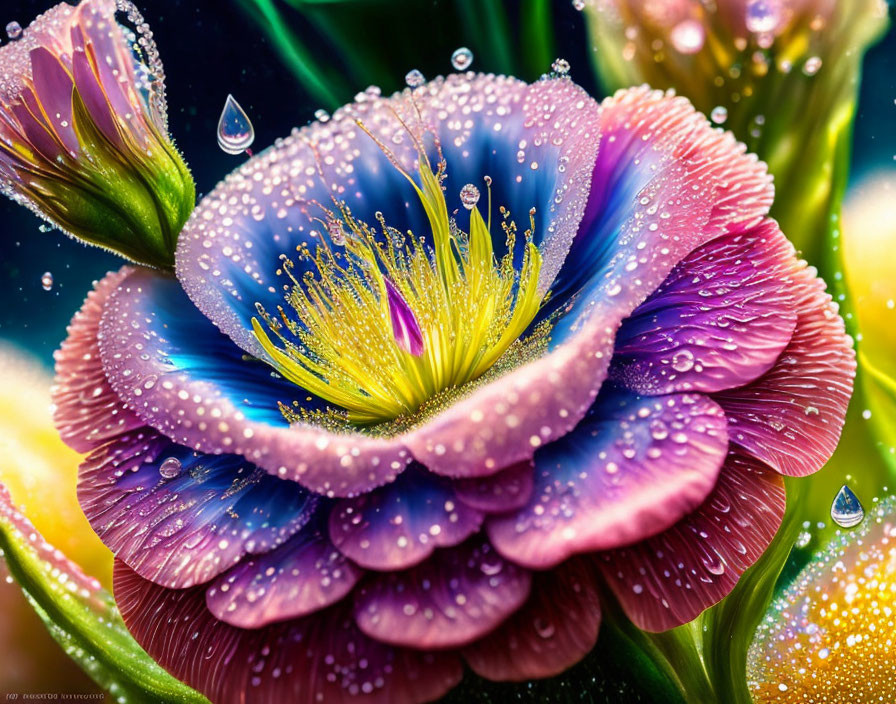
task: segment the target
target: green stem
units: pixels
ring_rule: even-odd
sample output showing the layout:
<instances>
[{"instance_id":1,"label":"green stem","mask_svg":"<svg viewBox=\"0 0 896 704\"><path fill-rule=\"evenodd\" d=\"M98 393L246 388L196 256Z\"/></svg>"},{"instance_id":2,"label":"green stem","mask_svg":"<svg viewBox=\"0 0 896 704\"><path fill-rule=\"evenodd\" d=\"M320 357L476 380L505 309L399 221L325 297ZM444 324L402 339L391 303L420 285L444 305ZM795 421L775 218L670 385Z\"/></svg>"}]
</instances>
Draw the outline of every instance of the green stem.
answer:
<instances>
[{"instance_id":1,"label":"green stem","mask_svg":"<svg viewBox=\"0 0 896 704\"><path fill-rule=\"evenodd\" d=\"M522 57L529 79L535 79L541 74L546 72L555 56L554 41L554 34L552 30L552 14L550 0L523 0L520 11L520 22L522 38Z\"/></svg>"}]
</instances>

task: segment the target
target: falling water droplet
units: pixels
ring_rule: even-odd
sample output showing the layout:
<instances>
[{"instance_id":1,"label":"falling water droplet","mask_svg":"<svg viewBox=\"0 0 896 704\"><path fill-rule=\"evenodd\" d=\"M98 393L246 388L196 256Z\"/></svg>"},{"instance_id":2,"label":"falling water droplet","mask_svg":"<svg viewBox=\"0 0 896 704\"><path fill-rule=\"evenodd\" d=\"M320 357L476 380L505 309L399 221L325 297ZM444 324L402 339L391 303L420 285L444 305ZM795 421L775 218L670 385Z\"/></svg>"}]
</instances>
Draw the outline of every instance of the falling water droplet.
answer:
<instances>
[{"instance_id":1,"label":"falling water droplet","mask_svg":"<svg viewBox=\"0 0 896 704\"><path fill-rule=\"evenodd\" d=\"M421 86L425 81L424 75L417 69L412 69L406 74L405 79L406 85L412 88Z\"/></svg>"},{"instance_id":2,"label":"falling water droplet","mask_svg":"<svg viewBox=\"0 0 896 704\"><path fill-rule=\"evenodd\" d=\"M670 40L673 46L679 53L686 54L695 54L701 50L705 41L705 30L702 24L695 20L689 19L681 22L674 27L670 33Z\"/></svg>"},{"instance_id":3,"label":"falling water droplet","mask_svg":"<svg viewBox=\"0 0 896 704\"><path fill-rule=\"evenodd\" d=\"M181 461L174 457L169 457L163 461L159 467L159 474L166 479L171 479L176 477L180 474L182 467Z\"/></svg>"},{"instance_id":4,"label":"falling water droplet","mask_svg":"<svg viewBox=\"0 0 896 704\"><path fill-rule=\"evenodd\" d=\"M573 0L572 4L574 9L577 11L583 11L586 6L586 0Z\"/></svg>"},{"instance_id":5,"label":"falling water droplet","mask_svg":"<svg viewBox=\"0 0 896 704\"><path fill-rule=\"evenodd\" d=\"M551 67L553 73L559 76L565 76L569 73L570 69L570 65L568 61L562 58L557 58L552 62Z\"/></svg>"},{"instance_id":6,"label":"falling water droplet","mask_svg":"<svg viewBox=\"0 0 896 704\"><path fill-rule=\"evenodd\" d=\"M712 111L710 116L712 120L715 124L723 124L727 120L728 114L727 108L723 106L716 106Z\"/></svg>"},{"instance_id":7,"label":"falling water droplet","mask_svg":"<svg viewBox=\"0 0 896 704\"><path fill-rule=\"evenodd\" d=\"M455 70L462 71L469 68L473 61L473 53L468 47L460 47L454 51L451 57L451 63Z\"/></svg>"},{"instance_id":8,"label":"falling water droplet","mask_svg":"<svg viewBox=\"0 0 896 704\"><path fill-rule=\"evenodd\" d=\"M745 9L745 22L747 30L753 33L762 34L773 32L777 29L781 21L781 10L778 0L749 0Z\"/></svg>"},{"instance_id":9,"label":"falling water droplet","mask_svg":"<svg viewBox=\"0 0 896 704\"><path fill-rule=\"evenodd\" d=\"M240 154L248 149L254 141L254 129L247 115L232 95L228 95L218 125L217 138L220 148L227 153L235 155Z\"/></svg>"},{"instance_id":10,"label":"falling water droplet","mask_svg":"<svg viewBox=\"0 0 896 704\"><path fill-rule=\"evenodd\" d=\"M477 187L472 184L465 184L460 191L460 199L463 206L468 210L472 210L478 202L480 198L480 193Z\"/></svg>"},{"instance_id":11,"label":"falling water droplet","mask_svg":"<svg viewBox=\"0 0 896 704\"><path fill-rule=\"evenodd\" d=\"M10 40L17 40L22 36L23 30L20 24L16 21L10 21L6 26L6 32Z\"/></svg>"},{"instance_id":12,"label":"falling water droplet","mask_svg":"<svg viewBox=\"0 0 896 704\"><path fill-rule=\"evenodd\" d=\"M843 485L837 494L831 507L831 517L836 524L844 528L850 528L859 524L864 519L864 510L858 498L854 493L847 485Z\"/></svg>"},{"instance_id":13,"label":"falling water droplet","mask_svg":"<svg viewBox=\"0 0 896 704\"><path fill-rule=\"evenodd\" d=\"M51 272L47 271L42 275L40 280L42 287L45 291L49 291L53 288L54 280L53 276Z\"/></svg>"}]
</instances>

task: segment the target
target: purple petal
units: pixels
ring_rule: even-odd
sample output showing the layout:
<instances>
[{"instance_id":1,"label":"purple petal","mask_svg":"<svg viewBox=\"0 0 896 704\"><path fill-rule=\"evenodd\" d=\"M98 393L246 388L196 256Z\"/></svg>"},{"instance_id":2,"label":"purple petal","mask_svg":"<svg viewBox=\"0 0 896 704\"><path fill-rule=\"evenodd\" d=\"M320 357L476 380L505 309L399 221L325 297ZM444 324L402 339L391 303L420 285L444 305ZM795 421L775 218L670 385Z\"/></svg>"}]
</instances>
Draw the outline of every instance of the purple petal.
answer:
<instances>
[{"instance_id":1,"label":"purple petal","mask_svg":"<svg viewBox=\"0 0 896 704\"><path fill-rule=\"evenodd\" d=\"M532 462L528 461L516 464L490 476L485 477L455 480L453 486L457 497L464 503L478 510L488 513L499 513L520 508L528 503L532 493L534 469Z\"/></svg>"},{"instance_id":2,"label":"purple petal","mask_svg":"<svg viewBox=\"0 0 896 704\"><path fill-rule=\"evenodd\" d=\"M601 571L628 616L639 628L654 632L663 631L688 622L729 593L740 577L766 550L781 523L785 507L784 481L769 468L752 458L732 453L727 459L714 490L699 508L667 530L635 545L603 553L598 557Z\"/></svg>"},{"instance_id":3,"label":"purple petal","mask_svg":"<svg viewBox=\"0 0 896 704\"><path fill-rule=\"evenodd\" d=\"M80 505L95 531L107 546L142 577L171 588L182 588L204 583L237 563L246 553L263 553L275 548L299 530L311 517L317 501L295 483L274 478L235 455L203 455L173 444L148 428L126 433L89 454L80 468L78 494Z\"/></svg>"},{"instance_id":4,"label":"purple petal","mask_svg":"<svg viewBox=\"0 0 896 704\"><path fill-rule=\"evenodd\" d=\"M820 469L833 453L839 439L853 387L856 365L851 339L846 336L843 322L822 281L816 277L815 270L791 257L790 288L794 295L793 307L797 315L797 324L792 338L772 369L753 383L713 395L724 410L729 423L729 434L731 442L781 473L790 476L804 476Z\"/></svg>"},{"instance_id":5,"label":"purple petal","mask_svg":"<svg viewBox=\"0 0 896 704\"><path fill-rule=\"evenodd\" d=\"M49 50L43 47L36 47L30 53L34 91L55 134L70 152L76 155L79 151L78 141L72 126L72 99L73 81L67 70Z\"/></svg>"},{"instance_id":6,"label":"purple petal","mask_svg":"<svg viewBox=\"0 0 896 704\"><path fill-rule=\"evenodd\" d=\"M671 525L698 506L712 489L727 450L726 422L720 407L707 397L696 395L673 395L646 399L613 391L604 393L574 432L535 454L535 488L529 503L519 511L489 518L485 528L497 551L512 561L533 568L552 567L573 554L619 546L647 537Z\"/></svg>"},{"instance_id":7,"label":"purple petal","mask_svg":"<svg viewBox=\"0 0 896 704\"><path fill-rule=\"evenodd\" d=\"M140 268L123 281L107 302L100 327L100 352L111 386L144 421L175 441L201 451L237 453L277 476L296 481L319 493L335 496L352 495L388 482L403 470L410 458L399 440L335 433L316 427L301 425L288 426L277 408L277 400L290 403L301 390L278 378L272 378L266 367L255 361L242 361L240 352L193 307L174 279Z\"/></svg>"},{"instance_id":8,"label":"purple petal","mask_svg":"<svg viewBox=\"0 0 896 704\"><path fill-rule=\"evenodd\" d=\"M32 113L24 104L11 105L9 109L19 123L20 130L32 148L48 161L55 162L56 158L63 154L62 148L53 135L43 122L36 117L40 112Z\"/></svg>"},{"instance_id":9,"label":"purple petal","mask_svg":"<svg viewBox=\"0 0 896 704\"><path fill-rule=\"evenodd\" d=\"M458 547L439 550L427 561L405 572L391 573L374 577L357 592L355 602L355 617L360 629L369 636L383 642L420 649L457 647L471 642L491 631L521 606L529 594L531 579L530 573L502 559L487 542L477 539Z\"/></svg>"},{"instance_id":10,"label":"purple petal","mask_svg":"<svg viewBox=\"0 0 896 704\"><path fill-rule=\"evenodd\" d=\"M109 141L116 145L122 145L122 138L112 113L112 108L90 64L88 57L84 51L75 51L72 57L75 86L91 118L102 133Z\"/></svg>"},{"instance_id":11,"label":"purple petal","mask_svg":"<svg viewBox=\"0 0 896 704\"><path fill-rule=\"evenodd\" d=\"M243 560L240 564L218 577L206 593L206 602L211 613L226 623L242 628L257 628L276 622L307 615L337 602L349 593L364 573L339 552L321 530L309 525L275 550Z\"/></svg>"},{"instance_id":12,"label":"purple petal","mask_svg":"<svg viewBox=\"0 0 896 704\"><path fill-rule=\"evenodd\" d=\"M395 481L384 487L356 498L339 501L333 508L329 520L330 538L340 551L357 563L370 569L387 571L407 568L420 562L432 554L436 548L457 545L479 529L482 519L480 512L460 502L448 482L419 468L409 468Z\"/></svg>"},{"instance_id":13,"label":"purple petal","mask_svg":"<svg viewBox=\"0 0 896 704\"><path fill-rule=\"evenodd\" d=\"M217 704L320 704L419 704L439 698L460 681L463 672L456 654L426 653L392 647L372 640L359 631L344 608L337 606L296 620L252 630L238 629L216 619L207 609L203 589L170 590L145 581L118 560L115 569L115 597L123 618L134 637L160 665Z\"/></svg>"},{"instance_id":14,"label":"purple petal","mask_svg":"<svg viewBox=\"0 0 896 704\"><path fill-rule=\"evenodd\" d=\"M590 559L575 558L552 570L535 574L530 597L524 605L503 624L490 634L463 649L462 655L473 670L480 676L497 681L521 681L558 675L581 660L596 644L601 614L595 570Z\"/></svg>"},{"instance_id":15,"label":"purple petal","mask_svg":"<svg viewBox=\"0 0 896 704\"><path fill-rule=\"evenodd\" d=\"M387 295L387 301L394 338L398 347L408 353L418 357L422 355L424 350L424 338L414 314L401 294L388 278L384 278Z\"/></svg>"},{"instance_id":16,"label":"purple petal","mask_svg":"<svg viewBox=\"0 0 896 704\"><path fill-rule=\"evenodd\" d=\"M771 368L791 338L796 321L788 269L793 257L793 249L774 221L769 220L747 232L721 237L696 250L677 266L657 291L624 323L617 336L616 349L610 374L613 379L638 393L654 395L685 391L713 392L741 386L759 377Z\"/></svg>"}]
</instances>

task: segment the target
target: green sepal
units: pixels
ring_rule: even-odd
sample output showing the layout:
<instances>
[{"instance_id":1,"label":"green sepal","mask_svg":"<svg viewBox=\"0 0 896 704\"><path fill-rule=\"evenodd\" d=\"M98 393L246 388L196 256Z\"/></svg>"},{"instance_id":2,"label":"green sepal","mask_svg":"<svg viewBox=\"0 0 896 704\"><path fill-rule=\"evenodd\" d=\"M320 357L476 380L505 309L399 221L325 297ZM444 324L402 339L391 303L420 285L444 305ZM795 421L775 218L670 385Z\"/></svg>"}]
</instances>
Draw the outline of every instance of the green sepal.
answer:
<instances>
[{"instance_id":1,"label":"green sepal","mask_svg":"<svg viewBox=\"0 0 896 704\"><path fill-rule=\"evenodd\" d=\"M171 676L154 662L128 632L109 593L43 540L25 516L15 510L5 487L0 483L0 551L12 576L22 588L24 594L53 637L70 657L74 659L96 683L120 701L183 704L209 704L204 697Z\"/></svg>"}]
</instances>

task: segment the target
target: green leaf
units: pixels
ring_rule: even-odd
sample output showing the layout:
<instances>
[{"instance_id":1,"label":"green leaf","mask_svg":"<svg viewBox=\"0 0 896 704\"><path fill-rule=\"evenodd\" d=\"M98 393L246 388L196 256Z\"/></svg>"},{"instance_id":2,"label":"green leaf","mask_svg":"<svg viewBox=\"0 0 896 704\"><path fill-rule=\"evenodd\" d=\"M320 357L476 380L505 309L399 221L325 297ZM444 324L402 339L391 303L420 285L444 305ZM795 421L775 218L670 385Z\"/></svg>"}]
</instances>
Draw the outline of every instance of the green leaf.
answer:
<instances>
[{"instance_id":1,"label":"green leaf","mask_svg":"<svg viewBox=\"0 0 896 704\"><path fill-rule=\"evenodd\" d=\"M154 662L129 634L117 610L112 596L42 538L27 518L13 507L8 491L0 483L0 554L4 557L10 573L20 585L25 595L54 638L97 684L107 690L119 700L131 702L158 702L188 704L208 704L204 697L172 677Z\"/></svg>"}]
</instances>

